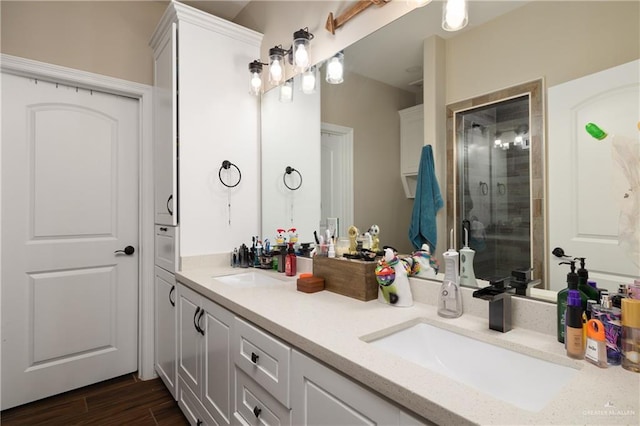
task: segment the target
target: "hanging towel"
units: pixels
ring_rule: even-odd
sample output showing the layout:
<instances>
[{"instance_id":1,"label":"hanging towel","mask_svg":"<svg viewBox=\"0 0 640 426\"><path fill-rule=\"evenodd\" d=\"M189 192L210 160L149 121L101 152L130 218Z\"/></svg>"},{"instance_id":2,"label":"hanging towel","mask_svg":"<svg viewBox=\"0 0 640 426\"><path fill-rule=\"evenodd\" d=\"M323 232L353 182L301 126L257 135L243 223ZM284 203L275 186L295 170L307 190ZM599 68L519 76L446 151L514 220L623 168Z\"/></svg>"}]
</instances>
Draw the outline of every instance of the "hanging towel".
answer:
<instances>
[{"instance_id":1,"label":"hanging towel","mask_svg":"<svg viewBox=\"0 0 640 426\"><path fill-rule=\"evenodd\" d=\"M436 213L443 207L443 201L435 173L432 149L431 145L425 145L422 150L418 173L416 193L413 208L411 222L409 229L409 238L415 248L418 249L425 243L429 244L431 253L435 253L437 241Z\"/></svg>"}]
</instances>

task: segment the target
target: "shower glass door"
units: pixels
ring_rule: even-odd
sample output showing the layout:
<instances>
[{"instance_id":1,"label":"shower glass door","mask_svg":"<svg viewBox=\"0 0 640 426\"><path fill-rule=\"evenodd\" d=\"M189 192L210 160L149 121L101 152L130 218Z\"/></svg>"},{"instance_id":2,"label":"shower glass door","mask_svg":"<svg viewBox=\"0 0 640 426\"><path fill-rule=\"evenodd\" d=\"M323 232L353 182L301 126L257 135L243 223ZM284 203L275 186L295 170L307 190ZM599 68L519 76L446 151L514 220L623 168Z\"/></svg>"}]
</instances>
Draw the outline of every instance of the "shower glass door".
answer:
<instances>
[{"instance_id":1,"label":"shower glass door","mask_svg":"<svg viewBox=\"0 0 640 426\"><path fill-rule=\"evenodd\" d=\"M474 268L476 277L486 279L510 276L512 269L528 269L531 264L530 149L529 127L530 113L530 95L526 95L456 113L455 123L456 129L457 186L456 190L459 222L458 247L463 247L467 235L469 247L475 250Z\"/></svg>"}]
</instances>

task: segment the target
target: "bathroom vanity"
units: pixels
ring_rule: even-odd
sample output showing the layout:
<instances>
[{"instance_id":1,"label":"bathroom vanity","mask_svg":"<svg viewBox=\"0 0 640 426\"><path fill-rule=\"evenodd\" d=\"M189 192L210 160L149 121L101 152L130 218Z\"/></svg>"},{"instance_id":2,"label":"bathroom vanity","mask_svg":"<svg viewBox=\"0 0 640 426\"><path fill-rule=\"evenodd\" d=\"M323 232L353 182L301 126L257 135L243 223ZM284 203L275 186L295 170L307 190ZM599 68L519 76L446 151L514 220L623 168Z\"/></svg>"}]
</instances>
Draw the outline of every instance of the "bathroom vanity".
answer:
<instances>
[{"instance_id":1,"label":"bathroom vanity","mask_svg":"<svg viewBox=\"0 0 640 426\"><path fill-rule=\"evenodd\" d=\"M193 358L181 356L192 343L183 337L198 334L207 340L197 329L207 329L215 323L215 330L224 329L222 342L229 342L228 348L214 351L223 360L215 365L229 381L216 381L215 392L225 392L223 421L253 424L261 416L276 416L283 424L344 423L356 424L368 420L386 424L470 424L543 424L603 423L636 424L639 420L640 382L637 375L618 367L600 369L584 361L571 360L564 355L564 348L555 340L554 305L514 297L514 328L506 334L488 330L488 303L471 297L471 290L463 288L464 315L450 321L438 317L435 306L438 282L411 279L415 305L408 308L395 308L373 301L365 302L326 291L310 294L296 291L295 279L272 272L250 270L245 281L220 277L248 271L228 268L220 261L220 267L201 267L176 273L179 294L189 294L199 299L188 311L179 313L179 402L186 413L201 410L208 398L183 381L184 377L199 377L180 369ZM570 371L565 383L556 382L555 396L538 408L527 408L525 404L506 402L510 397L491 394L376 346L371 342L421 323L483 342L503 350L510 350ZM476 370L487 375L483 380L491 381L492 366L464 349L456 352L467 365L477 360ZM529 392L527 379L516 379L515 389ZM223 313L224 321L209 319L211 312ZM263 274L270 279L264 285L260 278ZM214 352L202 351L203 360ZM196 365L207 366L207 361L196 361ZM202 307L205 313L198 315L197 307ZM529 374L538 375L535 366ZM218 410L207 407L206 412Z\"/></svg>"}]
</instances>

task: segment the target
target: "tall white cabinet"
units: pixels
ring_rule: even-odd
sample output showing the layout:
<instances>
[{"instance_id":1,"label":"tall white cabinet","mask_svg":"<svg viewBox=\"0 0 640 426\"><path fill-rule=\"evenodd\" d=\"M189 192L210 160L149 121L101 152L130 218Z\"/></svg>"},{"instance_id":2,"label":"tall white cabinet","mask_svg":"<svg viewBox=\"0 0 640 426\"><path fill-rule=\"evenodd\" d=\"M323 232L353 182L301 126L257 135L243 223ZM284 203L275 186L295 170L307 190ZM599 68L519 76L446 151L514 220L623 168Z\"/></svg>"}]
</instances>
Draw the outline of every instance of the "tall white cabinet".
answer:
<instances>
[{"instance_id":1,"label":"tall white cabinet","mask_svg":"<svg viewBox=\"0 0 640 426\"><path fill-rule=\"evenodd\" d=\"M259 106L257 98L249 94L248 64L259 57L262 35L191 7L172 1L159 22L150 43L154 53L154 129L155 259L155 369L176 399L181 396L178 376L179 309L174 272L179 268L180 257L227 252L259 231ZM219 170L226 159L241 170L242 181L233 188L227 188L219 179ZM210 413L225 412L219 416L227 421L229 407L222 409L217 405L206 408ZM210 402L212 396L207 393L204 400ZM225 179L227 171L221 173Z\"/></svg>"}]
</instances>

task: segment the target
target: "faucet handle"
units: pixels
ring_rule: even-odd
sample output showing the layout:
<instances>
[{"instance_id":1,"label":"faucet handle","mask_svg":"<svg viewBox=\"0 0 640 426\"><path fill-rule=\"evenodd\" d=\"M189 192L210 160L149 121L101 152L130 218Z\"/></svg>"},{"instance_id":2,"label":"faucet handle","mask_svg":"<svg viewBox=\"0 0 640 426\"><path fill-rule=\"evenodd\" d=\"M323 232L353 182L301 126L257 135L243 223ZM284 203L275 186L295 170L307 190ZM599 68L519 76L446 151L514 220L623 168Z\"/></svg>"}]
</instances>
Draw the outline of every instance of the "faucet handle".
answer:
<instances>
[{"instance_id":1,"label":"faucet handle","mask_svg":"<svg viewBox=\"0 0 640 426\"><path fill-rule=\"evenodd\" d=\"M510 287L507 285L510 283L511 277L491 277L489 278L490 286L493 287L498 290L503 290L501 289L508 290Z\"/></svg>"}]
</instances>

